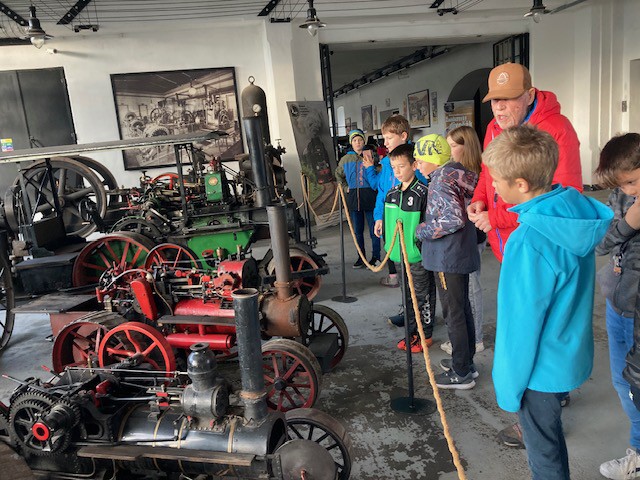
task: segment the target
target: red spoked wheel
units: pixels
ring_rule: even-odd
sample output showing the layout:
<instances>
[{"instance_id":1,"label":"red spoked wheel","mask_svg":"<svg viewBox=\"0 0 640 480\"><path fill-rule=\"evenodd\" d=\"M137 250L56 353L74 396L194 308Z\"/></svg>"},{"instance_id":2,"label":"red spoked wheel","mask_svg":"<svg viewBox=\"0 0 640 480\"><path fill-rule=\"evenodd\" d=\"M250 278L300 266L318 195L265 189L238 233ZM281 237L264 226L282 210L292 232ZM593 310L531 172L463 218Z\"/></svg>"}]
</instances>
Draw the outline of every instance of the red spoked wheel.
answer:
<instances>
[{"instance_id":1,"label":"red spoked wheel","mask_svg":"<svg viewBox=\"0 0 640 480\"><path fill-rule=\"evenodd\" d=\"M153 327L139 322L126 322L110 330L104 337L99 347L98 356L100 368L126 361L132 361L135 365L148 364L152 369L169 374L176 370L176 363L174 354L171 346L160 332Z\"/></svg>"},{"instance_id":2,"label":"red spoked wheel","mask_svg":"<svg viewBox=\"0 0 640 480\"><path fill-rule=\"evenodd\" d=\"M179 180L179 174L171 172L167 172L159 175L151 179L150 184L154 186L159 185L164 186L169 189L174 189L178 180Z\"/></svg>"},{"instance_id":3,"label":"red spoked wheel","mask_svg":"<svg viewBox=\"0 0 640 480\"><path fill-rule=\"evenodd\" d=\"M52 354L52 362L54 371L59 374L67 367L87 367L98 366L98 351L100 343L109 330L127 321L122 317L112 312L98 312L79 319L65 326L58 334L54 342Z\"/></svg>"},{"instance_id":4,"label":"red spoked wheel","mask_svg":"<svg viewBox=\"0 0 640 480\"><path fill-rule=\"evenodd\" d=\"M154 267L162 267L174 270L181 270L200 269L201 266L196 254L188 248L176 244L168 243L164 243L154 247L147 256L145 261L144 268L148 270Z\"/></svg>"},{"instance_id":5,"label":"red spoked wheel","mask_svg":"<svg viewBox=\"0 0 640 480\"><path fill-rule=\"evenodd\" d=\"M317 360L306 347L292 340L286 339L276 339L265 342L262 347L264 380L267 393L267 404L270 409L284 412L303 407L313 407L320 393L322 378L322 370Z\"/></svg>"},{"instance_id":6,"label":"red spoked wheel","mask_svg":"<svg viewBox=\"0 0 640 480\"><path fill-rule=\"evenodd\" d=\"M306 295L310 301L317 295L322 283L322 278L320 275L310 274L303 277L293 279L292 284L294 292L302 295ZM318 264L306 253L302 250L291 248L290 252L291 273L295 273L311 269L315 270L319 268ZM275 262L272 258L267 267L267 271L268 275L275 275Z\"/></svg>"},{"instance_id":7,"label":"red spoked wheel","mask_svg":"<svg viewBox=\"0 0 640 480\"><path fill-rule=\"evenodd\" d=\"M83 286L97 283L104 272L109 269L113 269L116 275L130 269L143 267L148 254L154 245L153 241L142 235L129 232L121 232L103 237L90 243L82 249L75 261L72 276L73 286Z\"/></svg>"},{"instance_id":8,"label":"red spoked wheel","mask_svg":"<svg viewBox=\"0 0 640 480\"><path fill-rule=\"evenodd\" d=\"M342 360L347 350L349 342L349 333L348 328L342 317L334 310L323 305L313 305L307 335L303 337L303 341L307 346L312 342L314 337L323 334L337 334L338 349L331 361L330 365L332 369Z\"/></svg>"}]
</instances>

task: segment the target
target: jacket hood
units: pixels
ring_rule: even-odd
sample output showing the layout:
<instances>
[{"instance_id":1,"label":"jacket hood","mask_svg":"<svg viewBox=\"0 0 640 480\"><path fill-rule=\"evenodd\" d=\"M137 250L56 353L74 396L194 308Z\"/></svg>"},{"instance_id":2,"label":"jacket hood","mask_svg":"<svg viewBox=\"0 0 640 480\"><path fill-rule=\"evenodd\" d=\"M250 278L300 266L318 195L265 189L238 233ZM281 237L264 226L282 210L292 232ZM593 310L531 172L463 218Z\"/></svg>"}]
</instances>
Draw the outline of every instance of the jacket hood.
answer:
<instances>
[{"instance_id":1,"label":"jacket hood","mask_svg":"<svg viewBox=\"0 0 640 480\"><path fill-rule=\"evenodd\" d=\"M613 212L601 202L585 196L572 187L562 187L558 185L554 185L551 191L508 209L519 215L518 222L536 230L553 243L570 252L581 257L590 254L605 234L609 224L613 217Z\"/></svg>"},{"instance_id":2,"label":"jacket hood","mask_svg":"<svg viewBox=\"0 0 640 480\"><path fill-rule=\"evenodd\" d=\"M557 99L557 97L553 92L536 90L536 104L534 109L529 118L525 123L529 123L535 125L539 124L552 115L557 115L561 113L561 106Z\"/></svg>"}]
</instances>

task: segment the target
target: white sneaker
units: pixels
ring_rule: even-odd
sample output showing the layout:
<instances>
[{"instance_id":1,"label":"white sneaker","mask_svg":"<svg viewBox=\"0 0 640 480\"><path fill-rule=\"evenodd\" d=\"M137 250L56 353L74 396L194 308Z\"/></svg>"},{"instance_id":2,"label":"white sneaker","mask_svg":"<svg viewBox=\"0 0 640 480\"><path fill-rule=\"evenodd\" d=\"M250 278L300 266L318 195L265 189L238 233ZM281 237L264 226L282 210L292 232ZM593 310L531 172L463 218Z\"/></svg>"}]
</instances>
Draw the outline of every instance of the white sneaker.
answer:
<instances>
[{"instance_id":1,"label":"white sneaker","mask_svg":"<svg viewBox=\"0 0 640 480\"><path fill-rule=\"evenodd\" d=\"M640 477L640 458L634 449L629 448L626 452L626 456L619 459L616 459L600 464L600 473L605 477L614 480L625 480L634 479Z\"/></svg>"},{"instance_id":2,"label":"white sneaker","mask_svg":"<svg viewBox=\"0 0 640 480\"><path fill-rule=\"evenodd\" d=\"M449 355L452 355L452 348L451 343L452 342L448 341L441 344L440 348ZM483 342L479 342L475 344L476 350L476 354L485 350L485 347Z\"/></svg>"}]
</instances>

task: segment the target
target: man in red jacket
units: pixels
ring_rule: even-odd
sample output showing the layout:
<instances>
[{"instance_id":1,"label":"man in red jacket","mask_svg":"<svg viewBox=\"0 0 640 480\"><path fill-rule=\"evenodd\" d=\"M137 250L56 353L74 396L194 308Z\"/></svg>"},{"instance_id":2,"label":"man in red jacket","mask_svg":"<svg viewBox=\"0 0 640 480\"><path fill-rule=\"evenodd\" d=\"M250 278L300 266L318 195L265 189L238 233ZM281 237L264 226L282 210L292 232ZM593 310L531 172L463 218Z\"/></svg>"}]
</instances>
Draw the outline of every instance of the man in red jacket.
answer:
<instances>
[{"instance_id":1,"label":"man in red jacket","mask_svg":"<svg viewBox=\"0 0 640 480\"><path fill-rule=\"evenodd\" d=\"M484 141L484 148L506 128L527 123L551 134L559 145L559 159L553 182L583 190L578 138L569 120L561 114L556 95L551 92L538 90L532 86L530 73L524 65L508 63L495 67L490 73L488 82L489 92L482 101L490 101L494 117L488 125ZM468 208L469 219L474 222L477 228L487 233L490 244L494 254L501 263L505 244L509 235L518 226L516 214L506 211L514 205L507 204L496 194L491 177L483 164L472 202Z\"/></svg>"},{"instance_id":2,"label":"man in red jacket","mask_svg":"<svg viewBox=\"0 0 640 480\"><path fill-rule=\"evenodd\" d=\"M578 138L569 120L560 113L560 105L555 94L532 87L531 77L527 68L519 64L508 63L495 67L490 73L488 82L489 92L482 101L490 101L494 117L488 125L484 141L484 148L506 128L527 123L551 134L558 144L559 148L558 164L553 178L553 182L583 190ZM502 262L505 244L509 236L518 225L516 214L506 210L514 205L505 203L495 192L492 179L484 164L471 202L467 209L469 219L474 222L477 228L487 233L492 250L498 261ZM517 423L499 431L498 439L507 446L524 448L520 427ZM561 403L562 407L569 403L569 395Z\"/></svg>"}]
</instances>

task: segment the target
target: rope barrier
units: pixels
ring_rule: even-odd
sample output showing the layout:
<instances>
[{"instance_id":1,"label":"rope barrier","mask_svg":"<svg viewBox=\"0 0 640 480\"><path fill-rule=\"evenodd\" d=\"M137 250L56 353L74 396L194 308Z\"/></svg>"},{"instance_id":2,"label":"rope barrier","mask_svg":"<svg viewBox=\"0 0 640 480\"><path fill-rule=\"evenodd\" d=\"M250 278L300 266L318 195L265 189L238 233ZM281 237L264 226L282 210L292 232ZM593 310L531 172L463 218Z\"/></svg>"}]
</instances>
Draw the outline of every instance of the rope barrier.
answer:
<instances>
[{"instance_id":1,"label":"rope barrier","mask_svg":"<svg viewBox=\"0 0 640 480\"><path fill-rule=\"evenodd\" d=\"M379 272L386 264L399 236L407 280L411 295L412 305L421 342L426 370L440 417L445 438L460 480L466 480L466 475L449 429L448 423L439 390L436 384L435 377L431 363L423 326L420 320L421 316L419 309L409 262L408 261L402 221L398 219L389 248L385 256L376 268L368 262L358 244L350 217L345 195L342 185L338 183L338 187L331 213L333 213L339 195L342 201L347 220L354 244L361 259L368 269L374 272ZM443 272L438 272L439 278L444 289L446 290L446 284ZM310 203L303 185L303 196L305 201ZM304 174L300 174L302 178L304 186Z\"/></svg>"}]
</instances>

